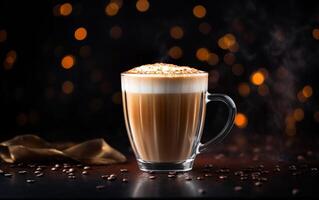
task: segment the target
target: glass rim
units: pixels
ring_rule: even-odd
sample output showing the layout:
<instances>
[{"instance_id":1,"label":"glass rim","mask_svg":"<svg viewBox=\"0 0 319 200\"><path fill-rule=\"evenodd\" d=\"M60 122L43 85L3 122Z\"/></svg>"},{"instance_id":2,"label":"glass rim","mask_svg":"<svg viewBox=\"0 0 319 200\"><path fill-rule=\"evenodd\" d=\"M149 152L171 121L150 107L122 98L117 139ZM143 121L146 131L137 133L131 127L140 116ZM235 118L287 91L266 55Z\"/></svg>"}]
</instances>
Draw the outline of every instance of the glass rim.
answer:
<instances>
[{"instance_id":1,"label":"glass rim","mask_svg":"<svg viewBox=\"0 0 319 200\"><path fill-rule=\"evenodd\" d=\"M136 77L153 78L190 78L195 77L208 76L208 72L204 71L200 73L186 74L174 74L170 75L156 74L138 74L123 72L122 71L121 76L127 76Z\"/></svg>"}]
</instances>

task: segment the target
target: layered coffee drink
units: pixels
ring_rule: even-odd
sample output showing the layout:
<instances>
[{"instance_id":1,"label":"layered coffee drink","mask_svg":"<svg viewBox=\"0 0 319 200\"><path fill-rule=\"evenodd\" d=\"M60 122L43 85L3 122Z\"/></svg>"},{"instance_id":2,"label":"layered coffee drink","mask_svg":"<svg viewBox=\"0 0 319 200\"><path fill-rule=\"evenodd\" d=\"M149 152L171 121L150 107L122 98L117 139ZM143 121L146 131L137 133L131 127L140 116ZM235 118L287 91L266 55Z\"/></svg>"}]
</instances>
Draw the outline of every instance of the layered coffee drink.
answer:
<instances>
[{"instance_id":1,"label":"layered coffee drink","mask_svg":"<svg viewBox=\"0 0 319 200\"><path fill-rule=\"evenodd\" d=\"M121 78L124 110L126 124L131 144L134 150L138 160L155 163L176 163L184 161L195 156L199 141L202 130L206 107L206 95L208 79L208 73L193 68L162 63L155 63L134 68L123 73Z\"/></svg>"}]
</instances>

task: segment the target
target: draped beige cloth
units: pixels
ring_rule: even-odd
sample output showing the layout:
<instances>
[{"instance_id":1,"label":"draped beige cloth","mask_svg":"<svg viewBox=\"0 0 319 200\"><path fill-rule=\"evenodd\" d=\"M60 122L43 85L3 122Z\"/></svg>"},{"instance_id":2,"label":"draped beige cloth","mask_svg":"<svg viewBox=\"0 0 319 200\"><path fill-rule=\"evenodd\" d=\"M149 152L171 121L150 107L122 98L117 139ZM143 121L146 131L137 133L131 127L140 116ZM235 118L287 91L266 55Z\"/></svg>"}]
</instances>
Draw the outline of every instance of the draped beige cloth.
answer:
<instances>
[{"instance_id":1,"label":"draped beige cloth","mask_svg":"<svg viewBox=\"0 0 319 200\"><path fill-rule=\"evenodd\" d=\"M14 163L25 162L23 163L37 162L76 161L80 162L84 164L97 165L103 165L108 164L121 163L126 161L126 157L121 153L115 149L105 142L105 140L101 138L89 140L78 144L69 143L61 144L56 144L50 143L35 135L21 135L13 138L4 142L0 143L0 158L4 161L8 163Z\"/></svg>"}]
</instances>

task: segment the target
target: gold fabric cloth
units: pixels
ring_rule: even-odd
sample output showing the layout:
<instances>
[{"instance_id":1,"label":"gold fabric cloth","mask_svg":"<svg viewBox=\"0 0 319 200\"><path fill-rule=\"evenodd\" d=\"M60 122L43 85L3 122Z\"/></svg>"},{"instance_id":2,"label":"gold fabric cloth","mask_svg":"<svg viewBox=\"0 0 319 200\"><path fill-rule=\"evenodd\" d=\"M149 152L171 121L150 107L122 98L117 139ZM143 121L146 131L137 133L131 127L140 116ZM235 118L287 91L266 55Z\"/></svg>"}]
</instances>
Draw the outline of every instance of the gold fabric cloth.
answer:
<instances>
[{"instance_id":1,"label":"gold fabric cloth","mask_svg":"<svg viewBox=\"0 0 319 200\"><path fill-rule=\"evenodd\" d=\"M84 164L97 165L103 165L108 164L121 163L126 161L126 157L121 153L115 149L105 142L105 140L101 138L89 140L78 144L69 143L63 144L56 144L50 143L35 135L21 135L13 138L4 142L0 143L0 158L4 161L8 163L17 163L21 162L25 163L36 162L78 161Z\"/></svg>"}]
</instances>

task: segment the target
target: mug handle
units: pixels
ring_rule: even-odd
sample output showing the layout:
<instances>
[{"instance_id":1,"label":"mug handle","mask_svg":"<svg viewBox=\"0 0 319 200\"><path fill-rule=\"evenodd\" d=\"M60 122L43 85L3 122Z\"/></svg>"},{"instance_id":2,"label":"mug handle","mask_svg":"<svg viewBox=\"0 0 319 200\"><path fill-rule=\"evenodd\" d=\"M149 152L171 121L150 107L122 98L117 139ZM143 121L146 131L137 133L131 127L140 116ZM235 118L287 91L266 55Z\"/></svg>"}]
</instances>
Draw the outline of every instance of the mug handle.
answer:
<instances>
[{"instance_id":1,"label":"mug handle","mask_svg":"<svg viewBox=\"0 0 319 200\"><path fill-rule=\"evenodd\" d=\"M225 103L227 105L229 114L228 113L228 118L226 124L222 130L213 138L207 142L203 144L199 142L198 151L196 152L201 153L206 150L208 146L212 144L221 142L229 133L233 126L235 117L237 112L236 106L234 102L229 96L222 94L211 94L207 92L206 95L206 104L212 101L216 101Z\"/></svg>"}]
</instances>

